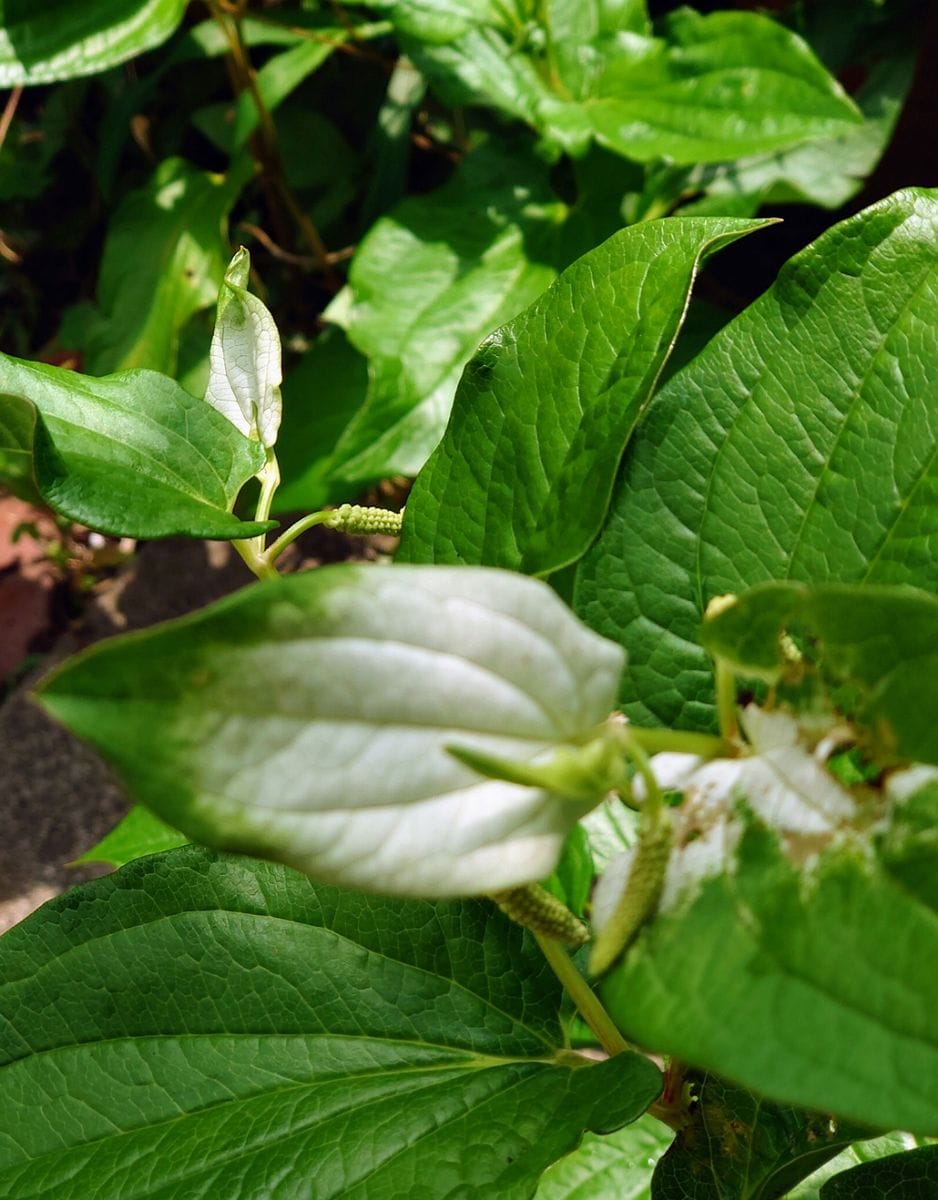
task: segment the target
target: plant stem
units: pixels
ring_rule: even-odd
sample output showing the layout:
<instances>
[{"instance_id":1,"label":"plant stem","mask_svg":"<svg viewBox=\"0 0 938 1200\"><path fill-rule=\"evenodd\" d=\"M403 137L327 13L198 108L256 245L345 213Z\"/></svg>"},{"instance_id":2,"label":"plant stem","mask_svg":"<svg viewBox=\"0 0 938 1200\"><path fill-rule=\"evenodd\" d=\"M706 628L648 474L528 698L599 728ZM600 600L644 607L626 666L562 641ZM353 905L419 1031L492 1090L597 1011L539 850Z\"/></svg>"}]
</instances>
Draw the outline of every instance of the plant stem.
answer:
<instances>
[{"instance_id":1,"label":"plant stem","mask_svg":"<svg viewBox=\"0 0 938 1200\"><path fill-rule=\"evenodd\" d=\"M279 574L268 561L265 556L257 551L254 539L235 539L231 543L254 575L261 579L276 578Z\"/></svg>"},{"instance_id":2,"label":"plant stem","mask_svg":"<svg viewBox=\"0 0 938 1200\"><path fill-rule=\"evenodd\" d=\"M0 117L0 148L2 148L8 132L13 120L18 105L23 92L23 86L16 86L11 91Z\"/></svg>"},{"instance_id":3,"label":"plant stem","mask_svg":"<svg viewBox=\"0 0 938 1200\"><path fill-rule=\"evenodd\" d=\"M344 532L359 535L379 533L395 536L399 535L404 514L384 509L344 504L335 509L317 511L298 520L270 545L264 556L271 565L296 538L309 529L322 524Z\"/></svg>"},{"instance_id":4,"label":"plant stem","mask_svg":"<svg viewBox=\"0 0 938 1200\"><path fill-rule=\"evenodd\" d=\"M267 448L265 463L256 477L261 482L261 490L256 507L254 520L259 522L268 520L274 494L279 486L281 479L278 463L275 452L272 448Z\"/></svg>"},{"instance_id":5,"label":"plant stem","mask_svg":"<svg viewBox=\"0 0 938 1200\"><path fill-rule=\"evenodd\" d=\"M263 522L268 520L274 495L280 483L279 465L274 450L268 447L265 464L255 476L261 484L261 488L254 515L255 522ZM266 534L260 534L253 538L233 540L233 545L251 571L259 578L269 578L276 577L277 573L266 551Z\"/></svg>"},{"instance_id":6,"label":"plant stem","mask_svg":"<svg viewBox=\"0 0 938 1200\"><path fill-rule=\"evenodd\" d=\"M736 701L736 681L733 673L727 664L718 658L715 665L715 676L717 709L720 732L725 742L735 742L739 735Z\"/></svg>"},{"instance_id":7,"label":"plant stem","mask_svg":"<svg viewBox=\"0 0 938 1200\"><path fill-rule=\"evenodd\" d=\"M561 943L556 940L534 932L534 936L550 966L602 1047L610 1057L633 1049L623 1037L595 994L577 968Z\"/></svg>"},{"instance_id":8,"label":"plant stem","mask_svg":"<svg viewBox=\"0 0 938 1200\"><path fill-rule=\"evenodd\" d=\"M677 752L691 754L707 759L731 755L733 751L732 745L722 737L688 731L657 728L645 728L628 725L631 741L642 748L647 754L652 755L663 752Z\"/></svg>"},{"instance_id":9,"label":"plant stem","mask_svg":"<svg viewBox=\"0 0 938 1200\"><path fill-rule=\"evenodd\" d=\"M308 515L298 520L273 542L266 550L265 558L271 566L276 560L301 534L314 527L327 523L331 516L331 510L321 510Z\"/></svg>"},{"instance_id":10,"label":"plant stem","mask_svg":"<svg viewBox=\"0 0 938 1200\"><path fill-rule=\"evenodd\" d=\"M225 34L237 90L249 92L257 112L259 125L256 136L253 140L256 154L264 178L288 212L326 280L338 288L327 249L314 224L302 207L286 181L277 143L276 128L269 110L260 92L243 37L241 11L237 10L232 16L226 13L218 0L209 0L212 13Z\"/></svg>"},{"instance_id":11,"label":"plant stem","mask_svg":"<svg viewBox=\"0 0 938 1200\"><path fill-rule=\"evenodd\" d=\"M610 1057L626 1052L637 1052L625 1039L562 945L554 939L532 933L550 966L602 1047ZM677 1102L658 1100L649 1107L648 1113L673 1130L680 1131L689 1123L689 1115L681 1097Z\"/></svg>"},{"instance_id":12,"label":"plant stem","mask_svg":"<svg viewBox=\"0 0 938 1200\"><path fill-rule=\"evenodd\" d=\"M663 809L663 798L645 749L632 735L632 730L630 726L625 727L627 749L635 768L645 785L646 795L641 811L646 815L647 824L643 823L643 828L647 828L656 823Z\"/></svg>"}]
</instances>

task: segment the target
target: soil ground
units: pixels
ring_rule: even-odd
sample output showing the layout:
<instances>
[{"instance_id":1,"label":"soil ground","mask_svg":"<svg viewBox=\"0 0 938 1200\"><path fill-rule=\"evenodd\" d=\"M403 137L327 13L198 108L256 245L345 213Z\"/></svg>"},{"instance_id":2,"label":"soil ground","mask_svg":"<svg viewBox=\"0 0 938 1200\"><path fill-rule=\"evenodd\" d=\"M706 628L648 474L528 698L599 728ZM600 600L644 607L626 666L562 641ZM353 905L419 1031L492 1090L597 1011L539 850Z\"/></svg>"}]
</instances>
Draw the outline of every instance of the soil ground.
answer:
<instances>
[{"instance_id":1,"label":"soil ground","mask_svg":"<svg viewBox=\"0 0 938 1200\"><path fill-rule=\"evenodd\" d=\"M6 693L0 708L0 820L4 835L0 845L0 932L19 921L46 900L80 881L102 874L106 867L68 865L102 838L130 807L120 786L96 754L45 715L30 699L30 687L58 662L99 639L191 612L252 581L252 577L230 544L176 539L144 544L118 568L95 565L114 557L118 544L71 531L65 545L52 517L14 498L0 495L0 677ZM292 548L292 570L351 558L374 559L393 548L393 539L352 540L331 530L315 529ZM13 538L25 526L30 533Z\"/></svg>"}]
</instances>

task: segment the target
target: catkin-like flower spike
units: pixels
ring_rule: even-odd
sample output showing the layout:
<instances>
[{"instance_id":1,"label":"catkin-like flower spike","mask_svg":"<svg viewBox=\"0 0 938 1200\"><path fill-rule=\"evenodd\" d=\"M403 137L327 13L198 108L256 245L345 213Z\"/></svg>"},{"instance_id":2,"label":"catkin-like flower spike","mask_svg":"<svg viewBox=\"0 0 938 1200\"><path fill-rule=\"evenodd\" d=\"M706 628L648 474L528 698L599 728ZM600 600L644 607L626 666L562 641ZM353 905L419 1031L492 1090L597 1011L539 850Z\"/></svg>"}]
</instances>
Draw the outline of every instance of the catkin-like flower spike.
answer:
<instances>
[{"instance_id":1,"label":"catkin-like flower spike","mask_svg":"<svg viewBox=\"0 0 938 1200\"><path fill-rule=\"evenodd\" d=\"M385 534L395 536L400 535L404 512L396 512L377 507L343 504L329 514L323 523L329 527L354 535Z\"/></svg>"},{"instance_id":2,"label":"catkin-like flower spike","mask_svg":"<svg viewBox=\"0 0 938 1200\"><path fill-rule=\"evenodd\" d=\"M632 945L644 925L656 912L662 893L671 846L672 833L670 823L663 815L642 832L636 847L624 889L609 920L599 933L590 952L589 969L591 975L601 975Z\"/></svg>"},{"instance_id":3,"label":"catkin-like flower spike","mask_svg":"<svg viewBox=\"0 0 938 1200\"><path fill-rule=\"evenodd\" d=\"M561 901L540 885L532 884L494 893L490 897L504 913L517 923L534 932L577 947L589 940L588 930Z\"/></svg>"}]
</instances>

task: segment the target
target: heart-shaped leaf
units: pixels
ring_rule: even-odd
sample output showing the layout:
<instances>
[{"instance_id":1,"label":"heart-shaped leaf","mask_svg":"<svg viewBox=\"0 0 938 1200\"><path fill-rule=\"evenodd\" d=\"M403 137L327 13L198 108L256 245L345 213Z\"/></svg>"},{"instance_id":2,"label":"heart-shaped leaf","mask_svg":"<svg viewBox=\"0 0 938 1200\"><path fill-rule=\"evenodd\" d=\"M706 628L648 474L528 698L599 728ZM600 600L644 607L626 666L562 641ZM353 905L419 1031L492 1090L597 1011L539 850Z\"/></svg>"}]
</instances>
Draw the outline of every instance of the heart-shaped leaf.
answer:
<instances>
[{"instance_id":1,"label":"heart-shaped leaf","mask_svg":"<svg viewBox=\"0 0 938 1200\"><path fill-rule=\"evenodd\" d=\"M271 523L242 522L230 512L240 489L263 465L263 450L243 437L230 423L167 377L144 369L98 378L0 355L0 434L6 433L2 455L12 463L14 478L22 473L26 441L29 436L35 481L44 500L60 514L112 535L151 538L180 534L208 538L241 538L265 532Z\"/></svg>"},{"instance_id":2,"label":"heart-shaped leaf","mask_svg":"<svg viewBox=\"0 0 938 1200\"><path fill-rule=\"evenodd\" d=\"M934 531L938 524L938 412L934 400L938 370L938 192L910 188L832 228L787 264L770 290L718 334L700 354L659 392L626 454L607 524L578 569L573 606L591 626L627 647L630 663L621 698L628 714L639 723L705 728L715 725L712 664L699 643L703 614L711 598L768 581L903 583L938 591Z\"/></svg>"},{"instance_id":3,"label":"heart-shaped leaf","mask_svg":"<svg viewBox=\"0 0 938 1200\"><path fill-rule=\"evenodd\" d=\"M482 894L542 879L554 869L567 832L603 795L570 800L538 787L484 779L447 751L450 746L527 763L588 740L610 711L622 666L622 651L584 628L545 584L506 572L461 568L338 566L253 586L189 618L102 644L67 664L40 688L44 706L103 752L137 798L194 840L280 859L330 882L402 895Z\"/></svg>"},{"instance_id":4,"label":"heart-shaped leaf","mask_svg":"<svg viewBox=\"0 0 938 1200\"><path fill-rule=\"evenodd\" d=\"M458 1194L528 1200L543 1169L576 1146L584 1131L609 1132L641 1115L660 1089L661 1074L649 1060L629 1052L598 1064L565 1050L559 1018L560 990L532 940L487 902L391 902L320 886L283 867L187 848L139 861L47 905L0 940L0 1191L7 1200L118 1200L201 1195L223 1200L313 1196L318 1200L371 1200L379 1195L448 1200Z\"/></svg>"},{"instance_id":5,"label":"heart-shaped leaf","mask_svg":"<svg viewBox=\"0 0 938 1200\"><path fill-rule=\"evenodd\" d=\"M765 223L732 219L670 218L625 229L573 264L533 305L484 341L462 376L447 432L416 482L408 504L400 556L406 560L481 563L543 575L576 560L592 542L604 518L622 451L649 399L678 333L700 262L708 255Z\"/></svg>"}]
</instances>

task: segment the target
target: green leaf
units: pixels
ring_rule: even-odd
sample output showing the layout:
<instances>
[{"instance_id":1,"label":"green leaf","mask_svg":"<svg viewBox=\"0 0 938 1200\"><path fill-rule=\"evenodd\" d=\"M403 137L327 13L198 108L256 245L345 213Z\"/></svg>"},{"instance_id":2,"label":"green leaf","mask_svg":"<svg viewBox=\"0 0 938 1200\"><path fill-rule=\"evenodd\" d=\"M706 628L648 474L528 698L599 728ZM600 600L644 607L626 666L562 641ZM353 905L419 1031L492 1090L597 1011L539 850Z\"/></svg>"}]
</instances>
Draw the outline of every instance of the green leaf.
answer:
<instances>
[{"instance_id":1,"label":"green leaf","mask_svg":"<svg viewBox=\"0 0 938 1200\"><path fill-rule=\"evenodd\" d=\"M828 585L811 588L795 584L767 584L751 590L704 624L702 638L704 647L739 671L777 680L793 668L783 652L781 637L786 630L810 638L810 653L830 685L848 684L858 691L847 714L869 730L874 757L938 762L938 734L933 717L938 708L938 597L912 588Z\"/></svg>"},{"instance_id":2,"label":"green leaf","mask_svg":"<svg viewBox=\"0 0 938 1200\"><path fill-rule=\"evenodd\" d=\"M256 74L256 86L268 112L273 112L287 96L326 61L337 47L347 41L348 33L340 28L321 29L317 38L307 38L272 58ZM256 103L250 92L246 91L240 95L236 108L232 144L235 149L244 146L259 122Z\"/></svg>"},{"instance_id":3,"label":"green leaf","mask_svg":"<svg viewBox=\"0 0 938 1200\"><path fill-rule=\"evenodd\" d=\"M888 777L890 790L902 802L881 847L883 865L893 878L925 905L938 909L938 872L934 871L938 857L938 783L933 770L916 766Z\"/></svg>"},{"instance_id":4,"label":"green leaf","mask_svg":"<svg viewBox=\"0 0 938 1200\"><path fill-rule=\"evenodd\" d=\"M837 1154L861 1130L838 1128L829 1117L771 1103L715 1076L707 1075L695 1085L697 1096L690 1124L679 1132L672 1146L657 1164L654 1177L654 1200L772 1200L789 1195L791 1188Z\"/></svg>"},{"instance_id":5,"label":"green leaf","mask_svg":"<svg viewBox=\"0 0 938 1200\"><path fill-rule=\"evenodd\" d=\"M442 45L407 40L408 51L448 104L485 103L523 120L572 153L581 154L593 137L623 156L644 162L662 158L685 164L714 162L783 149L811 140L842 135L862 120L857 108L803 40L775 21L753 13L718 12L705 17L685 7L665 19L664 38L649 37L643 4L622 6L554 0L543 8L541 27L477 16L450 29Z\"/></svg>"},{"instance_id":6,"label":"green leaf","mask_svg":"<svg viewBox=\"0 0 938 1200\"><path fill-rule=\"evenodd\" d=\"M513 19L500 0L378 0L368 6L386 11L399 31L429 43L448 43L473 27L489 24L501 25L504 21ZM352 3L363 3L365 0L352 0Z\"/></svg>"},{"instance_id":7,"label":"green leaf","mask_svg":"<svg viewBox=\"0 0 938 1200\"><path fill-rule=\"evenodd\" d=\"M573 129L584 116L600 141L626 156L643 162L665 157L676 163L714 162L787 147L810 139L841 134L861 119L856 107L801 39L770 18L751 13L718 12L705 16L683 7L666 19L666 42L656 39L629 42L629 51L610 63L597 85L597 97L584 105L581 114L541 108L542 119L555 120L562 129L571 120Z\"/></svg>"},{"instance_id":8,"label":"green leaf","mask_svg":"<svg viewBox=\"0 0 938 1200\"><path fill-rule=\"evenodd\" d=\"M621 53L622 34L646 36L651 31L646 0L549 0L542 8L542 20L548 35L547 50L548 70L553 69L566 91L577 99L585 99L593 93L598 79L609 64Z\"/></svg>"},{"instance_id":9,"label":"green leaf","mask_svg":"<svg viewBox=\"0 0 938 1200\"><path fill-rule=\"evenodd\" d=\"M699 626L709 599L769 580L906 583L938 591L938 564L932 532L938 520L938 464L934 452L938 423L933 382L938 363L938 252L938 193L908 189L836 226L787 264L770 290L724 330L657 394L625 458L607 526L578 569L574 608L594 629L626 645L631 665L620 697L630 717L640 723L710 729L715 722L711 663L699 645Z\"/></svg>"},{"instance_id":10,"label":"green leaf","mask_svg":"<svg viewBox=\"0 0 938 1200\"><path fill-rule=\"evenodd\" d=\"M816 1171L789 1193L789 1200L820 1200L820 1189L828 1179L861 1163L879 1158L891 1153L900 1152L908 1148L909 1144L914 1144L914 1140L908 1135L894 1133L863 1142L853 1144Z\"/></svg>"},{"instance_id":11,"label":"green leaf","mask_svg":"<svg viewBox=\"0 0 938 1200\"><path fill-rule=\"evenodd\" d=\"M578 918L583 918L589 903L591 890L595 879L596 872L590 848L589 838L584 826L580 824L573 827L564 845L562 853L555 870L544 882L543 886L566 905Z\"/></svg>"},{"instance_id":12,"label":"green leaf","mask_svg":"<svg viewBox=\"0 0 938 1200\"><path fill-rule=\"evenodd\" d=\"M687 186L704 188L710 201L726 203L747 197L752 198L754 212L761 204L810 203L837 210L861 190L864 179L871 173L889 142L913 76L918 47L896 56L890 56L873 65L855 100L865 120L835 137L809 141L786 150L702 168L691 173Z\"/></svg>"},{"instance_id":13,"label":"green leaf","mask_svg":"<svg viewBox=\"0 0 938 1200\"><path fill-rule=\"evenodd\" d=\"M181 329L194 313L215 303L230 253L225 236L226 217L246 180L245 165L226 176L212 176L196 170L181 158L164 159L145 187L128 195L111 220L101 263L98 290L99 316L83 345L87 370L95 375L137 367L150 368L171 375L175 373Z\"/></svg>"},{"instance_id":14,"label":"green leaf","mask_svg":"<svg viewBox=\"0 0 938 1200\"><path fill-rule=\"evenodd\" d=\"M483 563L544 575L579 559L598 532L606 512L622 452L651 395L678 332L695 275L704 256L760 227L762 222L671 218L625 229L575 263L532 306L484 342L464 373L446 435L416 482L408 507L400 556L414 560Z\"/></svg>"},{"instance_id":15,"label":"green leaf","mask_svg":"<svg viewBox=\"0 0 938 1200\"><path fill-rule=\"evenodd\" d=\"M365 401L368 385L367 360L350 344L344 331L335 326L326 326L292 371L287 372L283 385L283 417L277 452L282 482L275 495L272 510L274 514L301 510L313 512L340 496L343 489L332 480L333 452L343 432Z\"/></svg>"},{"instance_id":16,"label":"green leaf","mask_svg":"<svg viewBox=\"0 0 938 1200\"><path fill-rule=\"evenodd\" d=\"M267 307L248 291L250 271L250 254L241 246L228 265L218 297L216 322L210 353L210 370L205 400L245 436L270 449L277 441L282 409L280 386L282 379L280 337L275 323Z\"/></svg>"},{"instance_id":17,"label":"green leaf","mask_svg":"<svg viewBox=\"0 0 938 1200\"><path fill-rule=\"evenodd\" d=\"M71 0L34 0L29 5L20 0L4 0L0 17L0 88L45 83L100 72L163 43L180 24L187 0L96 0L93 5L75 3Z\"/></svg>"},{"instance_id":18,"label":"green leaf","mask_svg":"<svg viewBox=\"0 0 938 1200\"><path fill-rule=\"evenodd\" d=\"M370 383L368 401L339 441L333 470L336 477L353 484L397 473L416 475L443 432L461 370L481 339L536 298L557 275L552 262L552 243L563 209L550 190L545 167L505 147L483 146L468 154L447 185L426 196L409 198L374 225L360 245L351 268L349 289L326 315L346 329L350 342L369 358Z\"/></svg>"},{"instance_id":19,"label":"green leaf","mask_svg":"<svg viewBox=\"0 0 938 1200\"><path fill-rule=\"evenodd\" d=\"M0 1189L8 1200L124 1200L128 1196L210 1196L215 1200L251 1200L315 1194L316 1200L349 1200L418 1194L422 1200L444 1200L458 1194L527 1200L545 1166L574 1148L585 1129L606 1133L639 1116L660 1088L660 1072L646 1059L630 1053L596 1064L561 1048L560 991L533 943L487 902L438 904L389 902L319 886L284 868L186 848L135 863L47 905L0 940Z\"/></svg>"},{"instance_id":20,"label":"green leaf","mask_svg":"<svg viewBox=\"0 0 938 1200\"><path fill-rule=\"evenodd\" d=\"M862 1164L827 1181L821 1188L821 1200L886 1200L891 1196L905 1200L931 1200L938 1190L938 1146L931 1145Z\"/></svg>"},{"instance_id":21,"label":"green leaf","mask_svg":"<svg viewBox=\"0 0 938 1200\"><path fill-rule=\"evenodd\" d=\"M21 498L35 502L41 500L33 475L32 465L33 459L32 449L36 419L36 411L30 403L14 395L0 395L0 480L3 486Z\"/></svg>"},{"instance_id":22,"label":"green leaf","mask_svg":"<svg viewBox=\"0 0 938 1200\"><path fill-rule=\"evenodd\" d=\"M366 194L363 202L360 220L363 228L369 228L377 218L399 201L406 194L411 151L411 132L414 115L426 93L426 80L403 54L395 65L388 80L387 89L371 137L371 150Z\"/></svg>"},{"instance_id":23,"label":"green leaf","mask_svg":"<svg viewBox=\"0 0 938 1200\"><path fill-rule=\"evenodd\" d=\"M282 860L328 882L404 895L478 895L536 881L553 871L567 833L596 800L568 801L539 788L483 779L447 752L452 745L522 762L586 740L610 711L622 665L621 651L582 627L545 584L505 572L399 566L376 568L342 565L255 585L194 615L151 631L111 640L72 660L40 687L44 707L100 749L129 786L130 794L194 840ZM153 728L160 730L158 755L154 753Z\"/></svg>"},{"instance_id":24,"label":"green leaf","mask_svg":"<svg viewBox=\"0 0 938 1200\"><path fill-rule=\"evenodd\" d=\"M591 854L599 870L604 870L612 859L619 856L634 845L638 834L638 815L627 807L618 797L608 797L603 803L585 816L581 823L587 832Z\"/></svg>"},{"instance_id":25,"label":"green leaf","mask_svg":"<svg viewBox=\"0 0 938 1200\"><path fill-rule=\"evenodd\" d=\"M935 963L938 959L938 910L910 892L883 866L865 838L843 834L805 869L793 865L772 833L750 820L733 850L731 837L716 843L709 874L662 903L662 910L626 956L603 980L599 993L628 1040L719 1074L772 1100L830 1113L878 1128L898 1128L929 1134L938 1132L938 1040L934 1023Z\"/></svg>"},{"instance_id":26,"label":"green leaf","mask_svg":"<svg viewBox=\"0 0 938 1200\"><path fill-rule=\"evenodd\" d=\"M586 1135L578 1149L549 1168L543 1176L535 1195L537 1200L606 1200L613 1197L617 1200L651 1200L651 1174L653 1166L674 1135L656 1119L647 1116L617 1132L606 1136Z\"/></svg>"},{"instance_id":27,"label":"green leaf","mask_svg":"<svg viewBox=\"0 0 938 1200\"><path fill-rule=\"evenodd\" d=\"M106 863L116 868L144 856L163 852L187 844L187 839L145 808L134 807L109 834L94 846L76 859L76 863Z\"/></svg>"},{"instance_id":28,"label":"green leaf","mask_svg":"<svg viewBox=\"0 0 938 1200\"><path fill-rule=\"evenodd\" d=\"M544 105L559 105L531 59L515 43L511 36L497 27L472 27L457 39L436 45L404 37L403 45L408 55L434 86L434 90L446 104L455 107L480 104L495 107L535 128L541 128L540 112ZM579 141L581 150L589 136L580 117ZM565 134L565 143L572 144L576 139L576 135ZM570 109L579 113L571 104Z\"/></svg>"},{"instance_id":29,"label":"green leaf","mask_svg":"<svg viewBox=\"0 0 938 1200\"><path fill-rule=\"evenodd\" d=\"M181 534L209 538L238 538L264 532L270 524L239 521L230 511L240 488L261 467L262 449L243 438L225 419L169 379L152 371L131 371L98 379L62 369L0 355L0 410L4 424L13 423L22 437L26 428L27 405L36 411L33 452L35 478L43 499L60 514L112 535L152 538Z\"/></svg>"}]
</instances>

